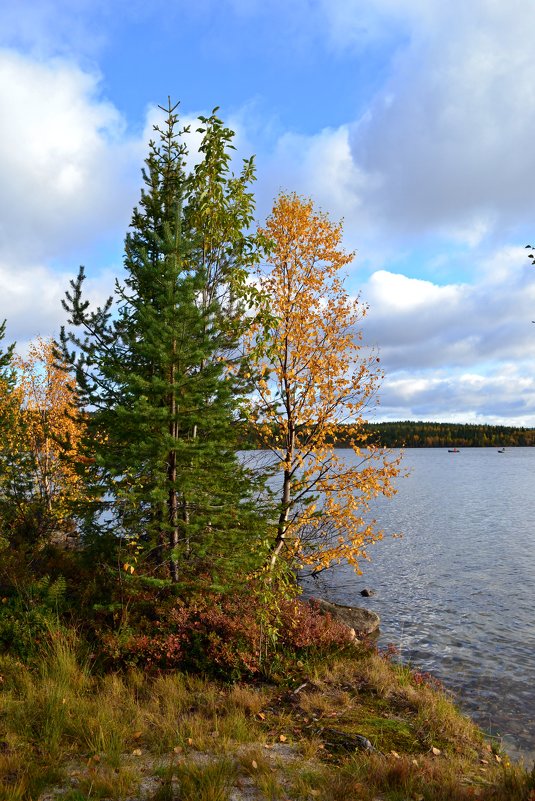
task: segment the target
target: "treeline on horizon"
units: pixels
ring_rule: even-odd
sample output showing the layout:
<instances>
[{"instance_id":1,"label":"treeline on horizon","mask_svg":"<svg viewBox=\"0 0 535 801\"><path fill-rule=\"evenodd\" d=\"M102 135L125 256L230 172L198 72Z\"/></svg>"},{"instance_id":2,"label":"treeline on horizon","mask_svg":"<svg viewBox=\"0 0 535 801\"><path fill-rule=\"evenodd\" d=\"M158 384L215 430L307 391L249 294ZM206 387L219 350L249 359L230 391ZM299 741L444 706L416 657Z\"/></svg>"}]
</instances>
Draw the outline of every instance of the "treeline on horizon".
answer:
<instances>
[{"instance_id":1,"label":"treeline on horizon","mask_svg":"<svg viewBox=\"0 0 535 801\"><path fill-rule=\"evenodd\" d=\"M472 447L530 447L535 445L535 428L516 427L512 426L468 423L464 424L415 421L390 421L392 422L364 423L363 432L368 438L368 442L376 447L395 448ZM339 448L351 448L353 427L349 425L338 425L329 442ZM244 447L260 447L260 442L251 428L244 436ZM277 439L274 432L273 440Z\"/></svg>"}]
</instances>

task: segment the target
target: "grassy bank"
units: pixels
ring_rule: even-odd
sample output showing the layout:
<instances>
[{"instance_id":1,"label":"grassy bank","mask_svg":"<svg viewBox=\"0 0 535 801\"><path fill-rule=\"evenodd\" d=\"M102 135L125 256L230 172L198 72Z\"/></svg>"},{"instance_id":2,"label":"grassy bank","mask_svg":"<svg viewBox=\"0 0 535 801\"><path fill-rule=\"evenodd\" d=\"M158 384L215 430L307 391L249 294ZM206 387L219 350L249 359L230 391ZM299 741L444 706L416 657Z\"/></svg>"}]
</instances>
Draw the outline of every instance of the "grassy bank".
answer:
<instances>
[{"instance_id":1,"label":"grassy bank","mask_svg":"<svg viewBox=\"0 0 535 801\"><path fill-rule=\"evenodd\" d=\"M523 801L535 797L533 777L501 753L497 742L486 740L476 726L457 711L444 692L430 684L426 677L396 665L367 647L347 649L318 662L301 666L301 674L286 682L224 684L177 672L148 676L137 670L96 676L67 637L53 639L31 668L8 656L0 657L0 801L30 799L76 801L88 799L145 799L149 801L251 801L258 799L341 801L439 801L480 798L486 801Z\"/></svg>"}]
</instances>

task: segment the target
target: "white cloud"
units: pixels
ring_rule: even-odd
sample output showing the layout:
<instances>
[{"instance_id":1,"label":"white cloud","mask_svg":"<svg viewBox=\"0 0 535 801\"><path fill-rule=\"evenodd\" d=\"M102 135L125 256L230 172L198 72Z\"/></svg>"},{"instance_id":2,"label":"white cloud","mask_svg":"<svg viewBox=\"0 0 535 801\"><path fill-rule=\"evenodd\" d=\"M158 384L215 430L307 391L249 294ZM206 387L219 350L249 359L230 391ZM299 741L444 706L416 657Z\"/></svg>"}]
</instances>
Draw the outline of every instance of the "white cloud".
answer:
<instances>
[{"instance_id":1,"label":"white cloud","mask_svg":"<svg viewBox=\"0 0 535 801\"><path fill-rule=\"evenodd\" d=\"M488 256L476 268L477 282L442 286L383 270L373 274L363 289L363 298L370 302L370 311L363 324L365 342L378 348L385 375L377 417L381 419L411 419L512 423L535 426L535 328L531 322L535 317L535 278L528 268L524 268L524 248L505 247ZM486 275L483 268L486 264L491 266Z\"/></svg>"},{"instance_id":2,"label":"white cloud","mask_svg":"<svg viewBox=\"0 0 535 801\"><path fill-rule=\"evenodd\" d=\"M409 375L386 378L381 390L377 419L412 419L449 422L477 422L526 426L533 426L535 421L535 376L524 375L517 365L507 364L485 375L467 373L455 375L430 374L425 377L415 378Z\"/></svg>"},{"instance_id":3,"label":"white cloud","mask_svg":"<svg viewBox=\"0 0 535 801\"><path fill-rule=\"evenodd\" d=\"M393 313L404 314L419 314L433 308L449 306L454 307L458 306L464 289L462 285L437 286L430 281L412 278L399 274L394 274L385 270L374 272L366 286L366 299L374 306L376 301L381 308L382 313L386 315Z\"/></svg>"},{"instance_id":4,"label":"white cloud","mask_svg":"<svg viewBox=\"0 0 535 801\"><path fill-rule=\"evenodd\" d=\"M520 260L521 249L506 249L504 254L497 253L490 260L501 264L501 275L491 271L488 279L481 279L476 283L439 286L429 282L385 271L379 271L373 274L363 288L363 297L370 305L370 311L364 325L366 342L380 348L382 360L387 370L437 368L445 369L498 361L535 359L535 333L530 322L535 315L535 282L532 274L522 269ZM512 259L512 253L517 253L517 262Z\"/></svg>"},{"instance_id":5,"label":"white cloud","mask_svg":"<svg viewBox=\"0 0 535 801\"><path fill-rule=\"evenodd\" d=\"M349 109L346 124L309 136L286 133L280 137L266 172L272 173L271 185L277 187L277 176L284 176L280 183L315 197L326 210L346 218L351 235L369 236L414 237L433 233L473 249L501 228L532 224L535 216L535 151L532 146L532 133L535 128L535 57L532 44L535 34L535 15L531 0L480 0L443 2L439 0L320 0L319 7L314 3L316 25L324 24L324 37L348 58L346 69L352 69L348 52L364 58L371 43L390 67L386 79L364 111Z\"/></svg>"},{"instance_id":6,"label":"white cloud","mask_svg":"<svg viewBox=\"0 0 535 801\"><path fill-rule=\"evenodd\" d=\"M0 262L0 322L7 317L6 342L18 341L18 352L24 349L26 343L38 336L58 336L60 326L66 322L66 315L61 304L69 285L72 275L55 271L45 266L38 265L18 267L15 271L12 266ZM93 304L101 305L113 291L113 279L112 270L103 270L97 276L86 279L86 297Z\"/></svg>"},{"instance_id":7,"label":"white cloud","mask_svg":"<svg viewBox=\"0 0 535 801\"><path fill-rule=\"evenodd\" d=\"M0 191L0 256L5 260L33 260L56 256L66 249L82 245L119 228L126 228L130 208L133 204L142 147L139 141L128 138L124 121L113 105L101 99L98 94L99 78L68 62L57 60L44 63L5 50L0 52L0 104L5 121L0 132L0 169L2 176Z\"/></svg>"}]
</instances>

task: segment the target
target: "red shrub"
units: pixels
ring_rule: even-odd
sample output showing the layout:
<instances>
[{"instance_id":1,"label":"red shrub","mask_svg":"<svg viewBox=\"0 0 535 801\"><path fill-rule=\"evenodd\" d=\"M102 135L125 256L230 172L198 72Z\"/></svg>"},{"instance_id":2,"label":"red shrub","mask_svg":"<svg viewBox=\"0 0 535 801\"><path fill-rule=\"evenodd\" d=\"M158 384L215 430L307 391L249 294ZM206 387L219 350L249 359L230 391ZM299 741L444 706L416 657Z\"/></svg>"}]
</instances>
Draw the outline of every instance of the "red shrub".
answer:
<instances>
[{"instance_id":1,"label":"red shrub","mask_svg":"<svg viewBox=\"0 0 535 801\"><path fill-rule=\"evenodd\" d=\"M278 653L286 662L310 652L316 653L346 646L351 640L348 629L328 616L320 613L317 607L296 600L279 602L276 609L263 608L253 594L246 597L210 594L191 599L189 603L171 597L154 606L136 623L136 630L128 635L122 634L109 635L103 639L105 655L117 665L141 665L149 669L167 670L179 668L228 678L252 677L261 671L260 649L261 641L266 648L265 630L273 633L269 643L271 657Z\"/></svg>"},{"instance_id":2,"label":"red shrub","mask_svg":"<svg viewBox=\"0 0 535 801\"><path fill-rule=\"evenodd\" d=\"M281 609L282 615L280 633L281 640L288 646L297 649L306 649L325 650L347 646L352 640L349 629L341 623L333 619L331 615L322 613L316 604L297 601L287 601L282 604Z\"/></svg>"}]
</instances>

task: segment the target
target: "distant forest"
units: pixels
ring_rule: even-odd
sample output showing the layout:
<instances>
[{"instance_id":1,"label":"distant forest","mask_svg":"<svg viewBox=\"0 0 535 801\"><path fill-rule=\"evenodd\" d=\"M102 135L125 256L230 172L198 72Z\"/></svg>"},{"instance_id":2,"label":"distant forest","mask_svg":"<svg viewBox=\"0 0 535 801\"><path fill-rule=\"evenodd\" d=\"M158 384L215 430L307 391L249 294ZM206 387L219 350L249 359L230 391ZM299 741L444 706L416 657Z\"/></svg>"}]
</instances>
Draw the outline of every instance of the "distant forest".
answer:
<instances>
[{"instance_id":1,"label":"distant forest","mask_svg":"<svg viewBox=\"0 0 535 801\"><path fill-rule=\"evenodd\" d=\"M398 421L394 422L368 423L364 427L369 435L369 442L389 448L468 447L494 447L535 446L535 428L529 428L481 424L460 424L412 421ZM331 441L339 447L350 447L349 426L340 425ZM242 442L245 447L260 447L253 432L249 431Z\"/></svg>"},{"instance_id":2,"label":"distant forest","mask_svg":"<svg viewBox=\"0 0 535 801\"><path fill-rule=\"evenodd\" d=\"M366 427L371 434L372 441L386 447L484 447L529 446L535 445L535 429L529 428L475 424L460 424L401 421L397 422L368 423ZM337 444L342 447L348 444L342 426L337 437Z\"/></svg>"}]
</instances>

